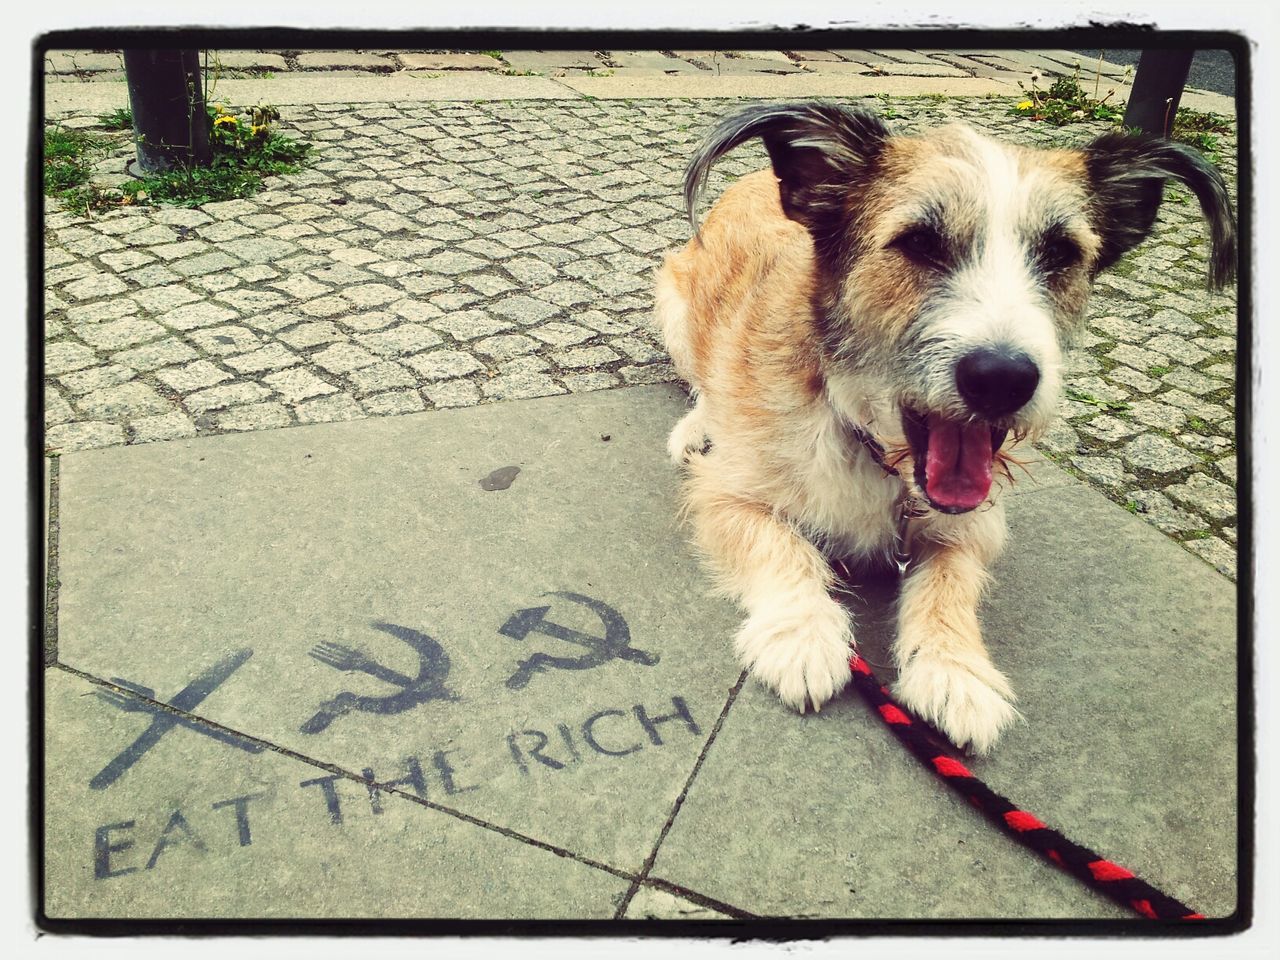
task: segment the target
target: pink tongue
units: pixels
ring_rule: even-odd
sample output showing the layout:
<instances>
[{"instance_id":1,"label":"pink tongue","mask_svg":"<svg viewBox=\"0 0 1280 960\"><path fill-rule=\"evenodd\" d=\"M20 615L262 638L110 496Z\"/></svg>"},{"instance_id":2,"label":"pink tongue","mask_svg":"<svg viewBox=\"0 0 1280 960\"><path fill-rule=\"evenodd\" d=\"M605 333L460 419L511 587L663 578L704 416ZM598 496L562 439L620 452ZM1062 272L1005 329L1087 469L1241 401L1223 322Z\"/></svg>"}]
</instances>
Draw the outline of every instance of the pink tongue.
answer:
<instances>
[{"instance_id":1,"label":"pink tongue","mask_svg":"<svg viewBox=\"0 0 1280 960\"><path fill-rule=\"evenodd\" d=\"M986 500L991 486L993 453L989 426L981 423L962 423L948 420L931 413L928 422L928 446L925 466L926 492L935 505L959 511L972 510Z\"/></svg>"}]
</instances>

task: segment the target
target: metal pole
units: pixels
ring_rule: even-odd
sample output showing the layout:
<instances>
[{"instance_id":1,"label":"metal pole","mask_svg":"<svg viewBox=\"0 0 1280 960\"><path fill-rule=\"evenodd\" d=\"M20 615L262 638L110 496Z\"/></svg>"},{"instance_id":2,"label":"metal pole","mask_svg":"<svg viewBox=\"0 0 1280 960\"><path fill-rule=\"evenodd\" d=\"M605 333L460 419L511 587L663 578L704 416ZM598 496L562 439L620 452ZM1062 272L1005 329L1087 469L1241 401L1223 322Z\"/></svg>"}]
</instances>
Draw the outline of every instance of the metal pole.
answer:
<instances>
[{"instance_id":1,"label":"metal pole","mask_svg":"<svg viewBox=\"0 0 1280 960\"><path fill-rule=\"evenodd\" d=\"M1140 56L1131 93L1123 121L1124 126L1138 129L1147 134L1168 138L1188 75L1194 50L1144 50Z\"/></svg>"},{"instance_id":2,"label":"metal pole","mask_svg":"<svg viewBox=\"0 0 1280 960\"><path fill-rule=\"evenodd\" d=\"M138 171L146 174L166 171L176 166L208 165L211 158L207 120L200 76L199 52L195 50L126 50L123 56L133 119Z\"/></svg>"}]
</instances>

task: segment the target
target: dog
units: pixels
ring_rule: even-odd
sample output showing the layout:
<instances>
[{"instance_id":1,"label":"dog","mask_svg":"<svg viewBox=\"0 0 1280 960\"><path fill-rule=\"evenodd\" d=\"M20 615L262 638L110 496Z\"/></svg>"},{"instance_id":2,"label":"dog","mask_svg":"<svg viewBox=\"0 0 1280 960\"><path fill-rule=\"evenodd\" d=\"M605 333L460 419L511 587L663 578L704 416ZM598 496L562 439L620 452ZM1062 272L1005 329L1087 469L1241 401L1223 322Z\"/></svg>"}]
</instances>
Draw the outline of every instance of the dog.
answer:
<instances>
[{"instance_id":1,"label":"dog","mask_svg":"<svg viewBox=\"0 0 1280 960\"><path fill-rule=\"evenodd\" d=\"M1235 275L1235 218L1222 176L1195 150L1162 139L1107 133L1080 149L1038 150L999 143L959 124L918 136L896 135L874 114L825 102L751 105L718 123L688 162L683 193L694 239L666 257L656 276L655 317L677 373L689 385L693 406L670 434L669 453L684 469L684 511L720 590L746 609L733 646L744 667L793 709L819 708L847 684L855 635L849 614L832 595L834 559L870 561L897 554L904 562L893 653L896 697L963 748L985 755L1016 716L1014 692L984 648L977 611L991 565L1007 540L1001 499L1015 443L1035 440L1048 427L1061 401L1063 352L1082 323L1093 279L1151 233L1166 180L1181 181L1197 195L1210 234L1209 286L1220 290ZM772 167L744 176L724 191L699 228L694 209L714 162L754 137L763 140Z\"/></svg>"}]
</instances>

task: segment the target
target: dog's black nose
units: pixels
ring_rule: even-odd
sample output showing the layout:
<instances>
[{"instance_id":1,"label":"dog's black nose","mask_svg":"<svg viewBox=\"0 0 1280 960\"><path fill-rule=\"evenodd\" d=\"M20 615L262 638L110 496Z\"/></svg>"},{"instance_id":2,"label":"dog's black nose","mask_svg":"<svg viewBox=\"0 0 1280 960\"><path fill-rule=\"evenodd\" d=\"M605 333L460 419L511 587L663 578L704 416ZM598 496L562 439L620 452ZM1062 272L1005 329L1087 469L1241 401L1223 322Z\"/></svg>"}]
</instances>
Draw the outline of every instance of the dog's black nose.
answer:
<instances>
[{"instance_id":1,"label":"dog's black nose","mask_svg":"<svg viewBox=\"0 0 1280 960\"><path fill-rule=\"evenodd\" d=\"M976 413L987 418L995 418L1015 412L1030 400L1039 382L1040 372L1035 363L1025 353L983 348L965 355L956 366L956 383L960 394L968 406Z\"/></svg>"}]
</instances>

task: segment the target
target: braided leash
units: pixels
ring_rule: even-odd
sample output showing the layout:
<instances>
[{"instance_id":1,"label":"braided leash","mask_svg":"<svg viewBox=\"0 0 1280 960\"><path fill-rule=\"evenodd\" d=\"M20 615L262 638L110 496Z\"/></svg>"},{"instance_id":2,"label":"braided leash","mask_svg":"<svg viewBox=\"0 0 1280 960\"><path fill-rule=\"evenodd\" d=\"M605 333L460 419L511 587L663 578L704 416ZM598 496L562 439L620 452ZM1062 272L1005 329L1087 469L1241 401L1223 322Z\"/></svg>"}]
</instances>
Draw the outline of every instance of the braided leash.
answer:
<instances>
[{"instance_id":1,"label":"braided leash","mask_svg":"<svg viewBox=\"0 0 1280 960\"><path fill-rule=\"evenodd\" d=\"M1084 883L1125 907L1153 920L1203 920L1204 916L1158 890L1125 868L1072 841L991 789L961 763L948 755L941 748L942 736L925 721L893 702L862 656L854 654L850 661L854 685L894 734L920 761L1006 833L1023 845L1040 854Z\"/></svg>"}]
</instances>

